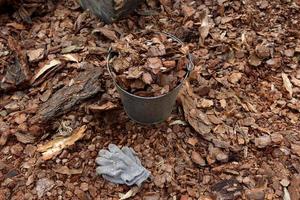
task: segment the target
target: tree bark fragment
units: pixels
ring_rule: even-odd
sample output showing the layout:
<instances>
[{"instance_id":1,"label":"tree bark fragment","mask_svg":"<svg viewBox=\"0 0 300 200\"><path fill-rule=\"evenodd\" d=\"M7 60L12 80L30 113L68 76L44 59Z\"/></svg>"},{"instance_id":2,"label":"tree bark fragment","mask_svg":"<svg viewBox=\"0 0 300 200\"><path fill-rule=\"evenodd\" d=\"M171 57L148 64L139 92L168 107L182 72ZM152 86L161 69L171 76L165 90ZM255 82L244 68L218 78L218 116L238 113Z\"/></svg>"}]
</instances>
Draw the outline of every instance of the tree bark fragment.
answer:
<instances>
[{"instance_id":1,"label":"tree bark fragment","mask_svg":"<svg viewBox=\"0 0 300 200\"><path fill-rule=\"evenodd\" d=\"M13 37L9 37L8 40L8 46L10 49L13 55L13 59L11 63L6 66L3 74L0 74L0 92L5 92L17 89L22 88L28 85L31 78L31 74L28 66L27 59L25 53L22 49L17 40L16 41Z\"/></svg>"},{"instance_id":2,"label":"tree bark fragment","mask_svg":"<svg viewBox=\"0 0 300 200\"><path fill-rule=\"evenodd\" d=\"M81 72L78 76L74 81L74 84L70 86L66 85L55 93L53 95L49 100L42 104L35 116L32 118L31 123L41 123L49 121L61 115L66 113L85 100L96 95L102 91L100 78L104 71L100 68L98 68L88 65L85 71Z\"/></svg>"}]
</instances>

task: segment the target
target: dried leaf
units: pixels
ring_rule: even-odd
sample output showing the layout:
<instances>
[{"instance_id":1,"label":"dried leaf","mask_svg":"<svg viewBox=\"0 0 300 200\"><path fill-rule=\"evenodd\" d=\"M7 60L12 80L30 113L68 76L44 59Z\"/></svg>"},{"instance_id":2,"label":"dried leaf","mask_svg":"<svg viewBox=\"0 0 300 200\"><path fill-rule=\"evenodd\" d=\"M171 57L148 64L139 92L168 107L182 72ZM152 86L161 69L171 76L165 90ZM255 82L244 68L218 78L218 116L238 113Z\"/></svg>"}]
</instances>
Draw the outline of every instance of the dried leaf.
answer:
<instances>
[{"instance_id":1,"label":"dried leaf","mask_svg":"<svg viewBox=\"0 0 300 200\"><path fill-rule=\"evenodd\" d=\"M267 59L266 64L269 65L274 68L279 68L281 65L281 58L273 58L268 60Z\"/></svg>"},{"instance_id":2,"label":"dried leaf","mask_svg":"<svg viewBox=\"0 0 300 200\"><path fill-rule=\"evenodd\" d=\"M8 85L12 85L7 87L8 90L11 89L15 88L15 86L25 86L28 84L31 77L31 73L27 61L26 55L24 50L22 49L20 41L18 41L11 36L9 36L7 40L7 44L9 48L13 54L14 64L9 66L7 70L5 78L1 78L0 85L1 91L3 81L7 83L11 83ZM2 66L4 60L1 60L1 65L1 69L3 65ZM4 64L5 66L5 61Z\"/></svg>"},{"instance_id":3,"label":"dried leaf","mask_svg":"<svg viewBox=\"0 0 300 200\"><path fill-rule=\"evenodd\" d=\"M163 6L170 7L172 4L172 0L159 0L159 1Z\"/></svg>"},{"instance_id":4,"label":"dried leaf","mask_svg":"<svg viewBox=\"0 0 300 200\"><path fill-rule=\"evenodd\" d=\"M125 200L131 198L133 198L140 190L140 188L135 186L136 187L131 188L126 194L122 194L122 193L119 194L120 200Z\"/></svg>"},{"instance_id":5,"label":"dried leaf","mask_svg":"<svg viewBox=\"0 0 300 200\"><path fill-rule=\"evenodd\" d=\"M295 48L295 52L296 52L300 53L300 44L298 44ZM299 1L299 3L300 3L300 2Z\"/></svg>"},{"instance_id":6,"label":"dried leaf","mask_svg":"<svg viewBox=\"0 0 300 200\"><path fill-rule=\"evenodd\" d=\"M206 164L205 160L204 160L198 152L194 151L193 150L191 157L192 161L196 164L201 166L205 166Z\"/></svg>"},{"instance_id":7,"label":"dried leaf","mask_svg":"<svg viewBox=\"0 0 300 200\"><path fill-rule=\"evenodd\" d=\"M103 27L99 28L98 28L92 31L93 35L95 33L100 33L107 38L113 41L119 40L118 39L118 38L115 32L116 31L113 31L107 28Z\"/></svg>"},{"instance_id":8,"label":"dried leaf","mask_svg":"<svg viewBox=\"0 0 300 200\"><path fill-rule=\"evenodd\" d=\"M25 113L21 113L16 116L14 121L18 124L23 124L27 119L26 114Z\"/></svg>"},{"instance_id":9,"label":"dried leaf","mask_svg":"<svg viewBox=\"0 0 300 200\"><path fill-rule=\"evenodd\" d=\"M56 59L52 60L51 59L50 63L45 65L37 71L37 73L32 77L31 82L32 83L33 83L42 75L47 71L50 69L55 67L61 64L61 61Z\"/></svg>"},{"instance_id":10,"label":"dried leaf","mask_svg":"<svg viewBox=\"0 0 300 200\"><path fill-rule=\"evenodd\" d=\"M148 66L152 69L158 69L162 67L162 63L160 59L158 58L148 58Z\"/></svg>"},{"instance_id":11,"label":"dried leaf","mask_svg":"<svg viewBox=\"0 0 300 200\"><path fill-rule=\"evenodd\" d=\"M65 54L61 56L63 57L62 58L67 61L70 61L78 63L79 61L78 55L74 54Z\"/></svg>"},{"instance_id":12,"label":"dried leaf","mask_svg":"<svg viewBox=\"0 0 300 200\"><path fill-rule=\"evenodd\" d=\"M53 91L51 90L53 89L49 89L45 91L40 97L40 99L42 102L46 102L50 97L51 96Z\"/></svg>"},{"instance_id":13,"label":"dried leaf","mask_svg":"<svg viewBox=\"0 0 300 200\"><path fill-rule=\"evenodd\" d=\"M150 85L153 81L152 77L150 73L143 73L142 79L145 83Z\"/></svg>"},{"instance_id":14,"label":"dried leaf","mask_svg":"<svg viewBox=\"0 0 300 200\"><path fill-rule=\"evenodd\" d=\"M188 124L184 121L180 120L176 120L174 121L169 124L170 126L175 125L183 125L184 126Z\"/></svg>"},{"instance_id":15,"label":"dried leaf","mask_svg":"<svg viewBox=\"0 0 300 200\"><path fill-rule=\"evenodd\" d=\"M248 106L249 111L256 113L258 112L256 108L257 107L248 102L246 102L247 108Z\"/></svg>"},{"instance_id":16,"label":"dried leaf","mask_svg":"<svg viewBox=\"0 0 300 200\"><path fill-rule=\"evenodd\" d=\"M299 156L300 156L300 145L296 144L291 144L291 148L293 152Z\"/></svg>"},{"instance_id":17,"label":"dried leaf","mask_svg":"<svg viewBox=\"0 0 300 200\"><path fill-rule=\"evenodd\" d=\"M201 108L208 108L213 106L214 104L215 103L211 100L207 99L202 99L198 105L197 106Z\"/></svg>"},{"instance_id":18,"label":"dried leaf","mask_svg":"<svg viewBox=\"0 0 300 200\"><path fill-rule=\"evenodd\" d=\"M160 46L154 46L150 47L149 52L149 56L153 57L158 56L162 56L166 54L165 46L162 44L158 45Z\"/></svg>"},{"instance_id":19,"label":"dried leaf","mask_svg":"<svg viewBox=\"0 0 300 200\"><path fill-rule=\"evenodd\" d=\"M34 174L33 174L29 176L26 182L26 186L27 186L31 185L34 181Z\"/></svg>"},{"instance_id":20,"label":"dried leaf","mask_svg":"<svg viewBox=\"0 0 300 200\"><path fill-rule=\"evenodd\" d=\"M294 77L292 77L291 81L293 84L294 85L298 87L300 87L300 80Z\"/></svg>"},{"instance_id":21,"label":"dried leaf","mask_svg":"<svg viewBox=\"0 0 300 200\"><path fill-rule=\"evenodd\" d=\"M233 17L227 16L221 18L221 23L224 24L225 24L233 20Z\"/></svg>"},{"instance_id":22,"label":"dried leaf","mask_svg":"<svg viewBox=\"0 0 300 200\"><path fill-rule=\"evenodd\" d=\"M222 124L223 122L220 118L213 114L208 114L207 117L211 123L218 125L218 124Z\"/></svg>"},{"instance_id":23,"label":"dried leaf","mask_svg":"<svg viewBox=\"0 0 300 200\"><path fill-rule=\"evenodd\" d=\"M84 169L70 169L66 166L62 166L60 167L52 170L55 171L57 173L68 175L70 175L81 174L83 170Z\"/></svg>"},{"instance_id":24,"label":"dried leaf","mask_svg":"<svg viewBox=\"0 0 300 200\"><path fill-rule=\"evenodd\" d=\"M224 109L226 108L227 104L227 103L225 99L221 99L220 102L221 107Z\"/></svg>"},{"instance_id":25,"label":"dried leaf","mask_svg":"<svg viewBox=\"0 0 300 200\"><path fill-rule=\"evenodd\" d=\"M239 81L242 77L242 73L238 72L236 72L232 73L228 78L228 81L232 83L233 84L235 84L239 82Z\"/></svg>"},{"instance_id":26,"label":"dried leaf","mask_svg":"<svg viewBox=\"0 0 300 200\"><path fill-rule=\"evenodd\" d=\"M189 45L182 45L184 46L180 47L179 51L184 55L188 55L190 51L189 47L190 49Z\"/></svg>"},{"instance_id":27,"label":"dried leaf","mask_svg":"<svg viewBox=\"0 0 300 200\"><path fill-rule=\"evenodd\" d=\"M77 52L83 49L83 48L76 45L73 45L66 47L61 50L61 53L64 54L75 52Z\"/></svg>"},{"instance_id":28,"label":"dried leaf","mask_svg":"<svg viewBox=\"0 0 300 200\"><path fill-rule=\"evenodd\" d=\"M145 83L142 81L138 79L139 80L133 80L135 81L131 83L130 86L132 89L143 89L145 87Z\"/></svg>"},{"instance_id":29,"label":"dried leaf","mask_svg":"<svg viewBox=\"0 0 300 200\"><path fill-rule=\"evenodd\" d=\"M271 137L268 135L265 135L255 138L255 146L259 148L264 148L270 145L272 141L271 142Z\"/></svg>"},{"instance_id":30,"label":"dried leaf","mask_svg":"<svg viewBox=\"0 0 300 200\"><path fill-rule=\"evenodd\" d=\"M220 124L216 126L213 130L214 133L218 134L222 134L226 133L226 126L224 124Z\"/></svg>"},{"instance_id":31,"label":"dried leaf","mask_svg":"<svg viewBox=\"0 0 300 200\"><path fill-rule=\"evenodd\" d=\"M25 30L26 28L23 24L15 23L17 22L14 22L6 24L6 26L12 27L18 30Z\"/></svg>"},{"instance_id":32,"label":"dried leaf","mask_svg":"<svg viewBox=\"0 0 300 200\"><path fill-rule=\"evenodd\" d=\"M56 138L53 140L43 145L39 145L37 151L42 153L42 159L44 160L48 160L55 157L56 156L65 148L74 144L75 142L83 137L85 132L87 128L86 126L83 126L78 129L77 129L68 137L62 137Z\"/></svg>"},{"instance_id":33,"label":"dried leaf","mask_svg":"<svg viewBox=\"0 0 300 200\"><path fill-rule=\"evenodd\" d=\"M284 51L284 54L288 57L293 57L295 52L293 49L288 49Z\"/></svg>"},{"instance_id":34,"label":"dried leaf","mask_svg":"<svg viewBox=\"0 0 300 200\"><path fill-rule=\"evenodd\" d=\"M296 173L292 175L291 179L291 183L289 187L288 186L288 190L290 194L290 196L292 200L296 199L300 199L300 175L297 173ZM300 6L300 1L299 4Z\"/></svg>"},{"instance_id":35,"label":"dried leaf","mask_svg":"<svg viewBox=\"0 0 300 200\"><path fill-rule=\"evenodd\" d=\"M196 10L192 7L185 4L182 4L182 11L185 17L190 17L195 14Z\"/></svg>"},{"instance_id":36,"label":"dried leaf","mask_svg":"<svg viewBox=\"0 0 300 200\"><path fill-rule=\"evenodd\" d=\"M89 16L89 13L88 12L84 12L80 14L76 20L74 24L74 28L75 32L78 32L83 28L87 21Z\"/></svg>"},{"instance_id":37,"label":"dried leaf","mask_svg":"<svg viewBox=\"0 0 300 200\"><path fill-rule=\"evenodd\" d=\"M25 144L34 143L35 139L35 137L29 134L25 134L17 132L16 134L15 132L15 135L18 141Z\"/></svg>"},{"instance_id":38,"label":"dried leaf","mask_svg":"<svg viewBox=\"0 0 300 200\"><path fill-rule=\"evenodd\" d=\"M269 4L267 0L262 0L259 5L259 8L262 9L266 9L267 8Z\"/></svg>"},{"instance_id":39,"label":"dried leaf","mask_svg":"<svg viewBox=\"0 0 300 200\"><path fill-rule=\"evenodd\" d=\"M289 93L290 97L292 97L293 93L293 88L291 87L293 87L287 75L288 74L286 74L282 72L281 76L282 74L283 83L285 88Z\"/></svg>"},{"instance_id":40,"label":"dried leaf","mask_svg":"<svg viewBox=\"0 0 300 200\"><path fill-rule=\"evenodd\" d=\"M163 67L162 62L159 58L155 57L153 58L148 58L147 62L147 66L151 69L154 74L158 74L161 68Z\"/></svg>"},{"instance_id":41,"label":"dried leaf","mask_svg":"<svg viewBox=\"0 0 300 200\"><path fill-rule=\"evenodd\" d=\"M0 146L2 146L6 144L9 134L7 133L2 133L0 137Z\"/></svg>"},{"instance_id":42,"label":"dried leaf","mask_svg":"<svg viewBox=\"0 0 300 200\"><path fill-rule=\"evenodd\" d=\"M50 179L46 178L42 178L42 179L37 180L36 185L36 192L39 199L41 199L47 191L50 191L55 185L54 181Z\"/></svg>"},{"instance_id":43,"label":"dried leaf","mask_svg":"<svg viewBox=\"0 0 300 200\"><path fill-rule=\"evenodd\" d=\"M273 143L277 144L281 144L282 140L283 142L284 137L279 133L272 133L271 135L271 139Z\"/></svg>"},{"instance_id":44,"label":"dried leaf","mask_svg":"<svg viewBox=\"0 0 300 200\"><path fill-rule=\"evenodd\" d=\"M28 59L29 57L29 62L35 62L41 60L44 56L44 50L43 48L39 48L39 49L32 50L28 50L27 53Z\"/></svg>"},{"instance_id":45,"label":"dried leaf","mask_svg":"<svg viewBox=\"0 0 300 200\"><path fill-rule=\"evenodd\" d=\"M176 67L176 61L172 60L168 61L163 61L163 66L169 69L169 68L173 68Z\"/></svg>"},{"instance_id":46,"label":"dried leaf","mask_svg":"<svg viewBox=\"0 0 300 200\"><path fill-rule=\"evenodd\" d=\"M207 36L208 36L210 28L208 21L208 16L206 16L203 20L200 28L199 29L200 35L203 42Z\"/></svg>"},{"instance_id":47,"label":"dried leaf","mask_svg":"<svg viewBox=\"0 0 300 200\"><path fill-rule=\"evenodd\" d=\"M114 0L115 5L114 3L114 9L117 10L121 9L124 5L124 0Z\"/></svg>"},{"instance_id":48,"label":"dried leaf","mask_svg":"<svg viewBox=\"0 0 300 200\"><path fill-rule=\"evenodd\" d=\"M146 0L147 5L151 8L154 8L157 4L157 0Z\"/></svg>"},{"instance_id":49,"label":"dried leaf","mask_svg":"<svg viewBox=\"0 0 300 200\"><path fill-rule=\"evenodd\" d=\"M243 118L239 120L238 119L238 123L242 126L251 126L255 124L255 119L252 117L247 117Z\"/></svg>"},{"instance_id":50,"label":"dried leaf","mask_svg":"<svg viewBox=\"0 0 300 200\"><path fill-rule=\"evenodd\" d=\"M123 71L124 70L125 70L130 67L130 63L125 59L121 58L115 58L112 62L112 66L114 70L118 73Z\"/></svg>"},{"instance_id":51,"label":"dried leaf","mask_svg":"<svg viewBox=\"0 0 300 200\"><path fill-rule=\"evenodd\" d=\"M260 44L261 45L257 45L255 49L256 54L259 58L266 59L264 58L269 58L271 54L270 55L270 50L267 46Z\"/></svg>"},{"instance_id":52,"label":"dried leaf","mask_svg":"<svg viewBox=\"0 0 300 200\"><path fill-rule=\"evenodd\" d=\"M117 104L115 104L111 102L107 102L107 103L100 105L93 104L88 106L88 109L92 111L99 112L105 111L112 110L118 107Z\"/></svg>"},{"instance_id":53,"label":"dried leaf","mask_svg":"<svg viewBox=\"0 0 300 200\"><path fill-rule=\"evenodd\" d=\"M193 146L194 146L198 143L198 139L193 137L189 138L188 137L187 143Z\"/></svg>"},{"instance_id":54,"label":"dried leaf","mask_svg":"<svg viewBox=\"0 0 300 200\"><path fill-rule=\"evenodd\" d=\"M129 68L127 78L130 79L137 79L141 77L143 73L143 71L138 67L131 67L133 68Z\"/></svg>"},{"instance_id":55,"label":"dried leaf","mask_svg":"<svg viewBox=\"0 0 300 200\"><path fill-rule=\"evenodd\" d=\"M257 66L256 67L260 65L261 65L261 61L256 55L252 54L251 56L250 54L249 60L249 64L253 66Z\"/></svg>"},{"instance_id":56,"label":"dried leaf","mask_svg":"<svg viewBox=\"0 0 300 200\"><path fill-rule=\"evenodd\" d=\"M108 51L108 49L101 47L88 47L88 50L89 54L102 55L106 54Z\"/></svg>"}]
</instances>

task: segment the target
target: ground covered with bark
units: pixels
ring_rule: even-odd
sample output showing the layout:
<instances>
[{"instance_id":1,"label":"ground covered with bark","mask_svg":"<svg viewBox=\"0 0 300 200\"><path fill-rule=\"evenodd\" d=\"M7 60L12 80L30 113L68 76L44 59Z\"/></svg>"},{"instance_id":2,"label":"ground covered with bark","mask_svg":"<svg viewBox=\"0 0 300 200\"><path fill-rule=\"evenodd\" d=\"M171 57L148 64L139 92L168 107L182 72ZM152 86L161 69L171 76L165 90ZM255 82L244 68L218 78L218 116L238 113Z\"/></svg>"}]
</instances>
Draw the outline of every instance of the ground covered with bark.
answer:
<instances>
[{"instance_id":1,"label":"ground covered with bark","mask_svg":"<svg viewBox=\"0 0 300 200\"><path fill-rule=\"evenodd\" d=\"M149 0L126 19L107 26L93 15L82 10L74 0L50 1L37 0L11 7L9 13L0 14L0 199L102 199L115 200L130 190L129 198L150 200L169 199L187 200L192 199L206 200L215 199L275 199L296 200L300 199L300 33L300 0L250 1L205 0L201 1L181 0ZM134 32L143 32L148 30L157 30L172 33L186 43L194 57L195 68L189 79L184 85L172 114L164 123L148 126L138 124L129 119L123 110L120 99L106 68L106 58L110 45ZM151 177L138 188L112 184L96 174L96 158L99 150L107 147L110 143L132 147L138 155L144 167L151 172Z\"/></svg>"}]
</instances>

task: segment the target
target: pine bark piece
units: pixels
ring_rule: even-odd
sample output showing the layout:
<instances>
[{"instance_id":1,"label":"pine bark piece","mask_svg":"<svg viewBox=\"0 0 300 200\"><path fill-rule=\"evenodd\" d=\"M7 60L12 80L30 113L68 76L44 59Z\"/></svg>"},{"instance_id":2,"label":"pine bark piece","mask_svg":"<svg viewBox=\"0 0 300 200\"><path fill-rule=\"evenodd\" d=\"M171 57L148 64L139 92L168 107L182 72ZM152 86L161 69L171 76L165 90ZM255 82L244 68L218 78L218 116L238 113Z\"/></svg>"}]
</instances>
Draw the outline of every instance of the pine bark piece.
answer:
<instances>
[{"instance_id":1,"label":"pine bark piece","mask_svg":"<svg viewBox=\"0 0 300 200\"><path fill-rule=\"evenodd\" d=\"M223 180L213 185L211 188L214 194L217 199L238 199L238 197L241 197L243 191L243 187L242 186L237 180L232 178L232 179L227 180Z\"/></svg>"},{"instance_id":2,"label":"pine bark piece","mask_svg":"<svg viewBox=\"0 0 300 200\"><path fill-rule=\"evenodd\" d=\"M70 86L66 85L55 93L53 95L49 100L42 104L36 115L32 118L31 123L44 122L50 121L52 119L65 113L66 113L72 109L77 105L87 99L96 95L102 91L101 85L101 81L100 79L103 72L102 68L96 68L89 65L86 67L86 71L81 72L75 80L74 78L74 84Z\"/></svg>"},{"instance_id":3,"label":"pine bark piece","mask_svg":"<svg viewBox=\"0 0 300 200\"><path fill-rule=\"evenodd\" d=\"M59 154L60 154L63 149L69 146L74 145L76 141L81 139L84 135L87 128L85 125L77 129L68 137L60 137L50 141L47 143L43 145L39 145L37 151L42 153L42 159L44 160L48 160L54 158Z\"/></svg>"},{"instance_id":4,"label":"pine bark piece","mask_svg":"<svg viewBox=\"0 0 300 200\"><path fill-rule=\"evenodd\" d=\"M0 74L0 92L4 90L4 92L17 89L19 87L24 87L28 85L31 78L31 74L27 63L27 60L25 52L21 49L21 47L18 43L13 37L9 37L8 40L8 45L13 54L14 59L12 64L9 66L7 66L3 75Z\"/></svg>"}]
</instances>

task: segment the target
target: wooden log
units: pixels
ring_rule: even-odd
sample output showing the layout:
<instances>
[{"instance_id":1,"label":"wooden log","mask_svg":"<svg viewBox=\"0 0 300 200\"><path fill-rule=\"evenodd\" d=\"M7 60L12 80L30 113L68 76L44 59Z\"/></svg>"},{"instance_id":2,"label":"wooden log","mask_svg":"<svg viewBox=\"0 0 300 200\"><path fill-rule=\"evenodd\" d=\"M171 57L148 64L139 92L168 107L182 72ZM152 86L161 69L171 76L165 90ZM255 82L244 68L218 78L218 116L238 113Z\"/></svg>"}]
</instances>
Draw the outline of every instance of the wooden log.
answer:
<instances>
[{"instance_id":1,"label":"wooden log","mask_svg":"<svg viewBox=\"0 0 300 200\"><path fill-rule=\"evenodd\" d=\"M96 95L102 91L101 82L100 78L103 73L103 69L94 67L88 63L85 71L81 72L75 80L73 85L69 86L67 85L62 88L55 93L53 95L50 99L41 105L38 111L35 115L30 122L32 124L37 123L41 123L49 121L65 113L66 113L85 100Z\"/></svg>"}]
</instances>

